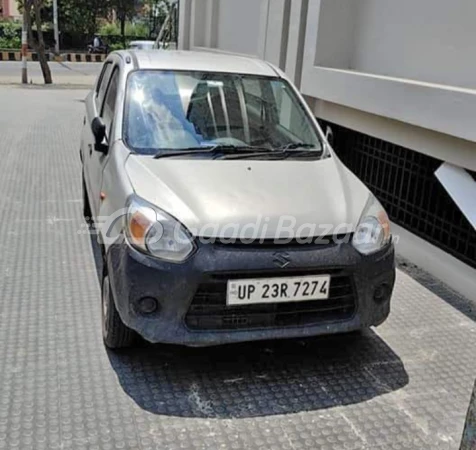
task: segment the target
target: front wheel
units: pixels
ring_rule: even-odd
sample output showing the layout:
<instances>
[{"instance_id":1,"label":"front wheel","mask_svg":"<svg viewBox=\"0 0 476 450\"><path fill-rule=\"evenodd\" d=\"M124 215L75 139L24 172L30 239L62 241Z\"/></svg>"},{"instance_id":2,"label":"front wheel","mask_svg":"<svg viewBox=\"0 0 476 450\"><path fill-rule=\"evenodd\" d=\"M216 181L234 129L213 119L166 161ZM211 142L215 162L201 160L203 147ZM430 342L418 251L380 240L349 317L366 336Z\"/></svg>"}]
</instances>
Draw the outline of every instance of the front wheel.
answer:
<instances>
[{"instance_id":1,"label":"front wheel","mask_svg":"<svg viewBox=\"0 0 476 450\"><path fill-rule=\"evenodd\" d=\"M105 273L103 274L102 289L102 333L104 342L107 347L111 349L117 349L131 347L133 344L135 339L135 335L134 331L127 327L122 321L116 307L111 289L109 276Z\"/></svg>"}]
</instances>

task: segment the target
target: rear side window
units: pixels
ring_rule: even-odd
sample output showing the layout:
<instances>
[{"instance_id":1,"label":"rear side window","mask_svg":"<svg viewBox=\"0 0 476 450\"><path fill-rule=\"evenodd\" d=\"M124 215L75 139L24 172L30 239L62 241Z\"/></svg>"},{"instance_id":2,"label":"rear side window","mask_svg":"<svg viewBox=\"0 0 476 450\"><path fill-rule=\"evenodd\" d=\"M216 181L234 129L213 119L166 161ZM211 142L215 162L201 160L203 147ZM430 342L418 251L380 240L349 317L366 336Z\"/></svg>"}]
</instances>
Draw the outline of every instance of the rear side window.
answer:
<instances>
[{"instance_id":1,"label":"rear side window","mask_svg":"<svg viewBox=\"0 0 476 450\"><path fill-rule=\"evenodd\" d=\"M108 84L113 66L112 63L106 63L101 73L97 88L97 105L99 109L103 103L103 102Z\"/></svg>"},{"instance_id":2,"label":"rear side window","mask_svg":"<svg viewBox=\"0 0 476 450\"><path fill-rule=\"evenodd\" d=\"M116 68L113 72L107 91L102 109L101 116L102 117L107 130L109 131L114 119L115 107L116 100L118 88L119 76L119 69Z\"/></svg>"}]
</instances>

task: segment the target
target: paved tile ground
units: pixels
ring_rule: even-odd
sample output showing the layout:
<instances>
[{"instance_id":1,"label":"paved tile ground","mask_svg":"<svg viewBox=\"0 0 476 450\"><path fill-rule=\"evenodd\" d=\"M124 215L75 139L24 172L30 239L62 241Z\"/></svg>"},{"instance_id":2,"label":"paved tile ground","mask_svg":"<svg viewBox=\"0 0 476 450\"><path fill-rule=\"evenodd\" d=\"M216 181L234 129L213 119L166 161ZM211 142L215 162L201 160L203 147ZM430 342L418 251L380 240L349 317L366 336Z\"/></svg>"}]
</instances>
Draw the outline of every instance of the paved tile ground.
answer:
<instances>
[{"instance_id":1,"label":"paved tile ground","mask_svg":"<svg viewBox=\"0 0 476 450\"><path fill-rule=\"evenodd\" d=\"M149 345L119 354L107 353L100 337L100 296L93 247L81 220L80 169L78 145L85 91L28 89L0 87L0 334L0 449L218 449L223 448L238 449L458 449L476 369L476 314L474 306L409 265L399 272L390 321L358 338L354 336L246 345L199 350ZM430 291L409 275L429 285Z\"/></svg>"},{"instance_id":2,"label":"paved tile ground","mask_svg":"<svg viewBox=\"0 0 476 450\"><path fill-rule=\"evenodd\" d=\"M81 63L59 62L50 62L49 64L52 75L54 85L88 87L93 85L102 67L101 63ZM21 72L22 62L0 61L0 85L21 84ZM44 85L44 81L39 63L37 62L28 62L28 82L37 85Z\"/></svg>"}]
</instances>

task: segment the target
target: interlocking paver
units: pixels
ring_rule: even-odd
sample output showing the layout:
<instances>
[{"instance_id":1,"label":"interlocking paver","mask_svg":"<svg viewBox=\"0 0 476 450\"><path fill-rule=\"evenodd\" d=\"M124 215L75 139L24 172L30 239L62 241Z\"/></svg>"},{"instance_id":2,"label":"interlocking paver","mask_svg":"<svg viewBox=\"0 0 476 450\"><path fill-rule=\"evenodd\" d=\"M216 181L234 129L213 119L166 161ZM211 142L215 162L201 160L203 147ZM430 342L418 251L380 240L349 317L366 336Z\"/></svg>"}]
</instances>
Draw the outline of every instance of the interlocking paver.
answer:
<instances>
[{"instance_id":1,"label":"interlocking paver","mask_svg":"<svg viewBox=\"0 0 476 450\"><path fill-rule=\"evenodd\" d=\"M0 449L233 449L452 449L458 449L476 370L476 330L474 304L431 280L432 292L399 270L391 317L383 326L360 337L346 336L306 340L246 344L212 349L190 349L168 346L146 346L116 354L106 352L100 337L100 293L92 242L81 219L80 165L78 150L85 90L24 89L0 87L0 352Z\"/></svg>"}]
</instances>

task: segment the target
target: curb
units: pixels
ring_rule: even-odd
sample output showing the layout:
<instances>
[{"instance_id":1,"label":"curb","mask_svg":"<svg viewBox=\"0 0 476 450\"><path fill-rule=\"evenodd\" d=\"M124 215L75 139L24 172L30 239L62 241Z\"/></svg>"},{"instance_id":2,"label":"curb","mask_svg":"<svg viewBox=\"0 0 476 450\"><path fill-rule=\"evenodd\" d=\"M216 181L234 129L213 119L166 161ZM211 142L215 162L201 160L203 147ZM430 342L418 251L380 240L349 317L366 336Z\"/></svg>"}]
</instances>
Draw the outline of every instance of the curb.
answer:
<instances>
[{"instance_id":1,"label":"curb","mask_svg":"<svg viewBox=\"0 0 476 450\"><path fill-rule=\"evenodd\" d=\"M22 59L21 52L19 51L0 51L0 61L21 61ZM28 52L27 60L30 61L38 61L38 56L36 52ZM48 61L52 60L51 59L50 54L47 53L46 56Z\"/></svg>"},{"instance_id":2,"label":"curb","mask_svg":"<svg viewBox=\"0 0 476 450\"><path fill-rule=\"evenodd\" d=\"M76 53L67 53L57 56L50 53L46 53L47 61L68 62L104 62L107 56L106 54L98 54ZM21 61L22 59L20 51L0 51L0 61ZM27 61L38 61L38 54L35 52L28 52Z\"/></svg>"},{"instance_id":3,"label":"curb","mask_svg":"<svg viewBox=\"0 0 476 450\"><path fill-rule=\"evenodd\" d=\"M63 54L59 57L62 61L73 62L104 62L107 57L107 54L95 54L75 53L66 53L68 54Z\"/></svg>"}]
</instances>

